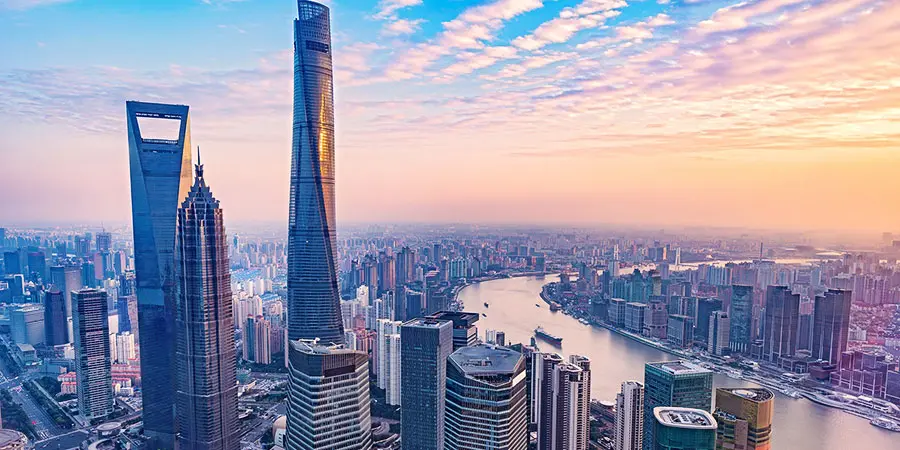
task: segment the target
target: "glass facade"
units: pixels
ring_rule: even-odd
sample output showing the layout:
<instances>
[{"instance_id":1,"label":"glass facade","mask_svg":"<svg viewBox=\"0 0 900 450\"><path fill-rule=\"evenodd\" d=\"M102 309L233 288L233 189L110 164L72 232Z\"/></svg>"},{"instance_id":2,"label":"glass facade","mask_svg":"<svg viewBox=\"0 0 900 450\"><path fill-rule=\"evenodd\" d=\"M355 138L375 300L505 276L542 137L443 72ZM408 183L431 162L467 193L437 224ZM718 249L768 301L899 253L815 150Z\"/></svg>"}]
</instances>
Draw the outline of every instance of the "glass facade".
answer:
<instances>
[{"instance_id":1,"label":"glass facade","mask_svg":"<svg viewBox=\"0 0 900 450\"><path fill-rule=\"evenodd\" d=\"M318 3L300 0L298 4L299 18L294 21L294 97L290 207L289 212L288 287L289 340L319 338L322 342L342 343L343 337L336 258L334 180L334 126L331 42L329 9Z\"/></svg>"},{"instance_id":2,"label":"glass facade","mask_svg":"<svg viewBox=\"0 0 900 450\"><path fill-rule=\"evenodd\" d=\"M712 389L713 373L701 367L685 361L672 361L674 362L646 363L645 368L644 430L644 437L643 442L645 450L654 450L654 408L661 407L673 407L694 408L709 411L712 406Z\"/></svg>"},{"instance_id":3,"label":"glass facade","mask_svg":"<svg viewBox=\"0 0 900 450\"><path fill-rule=\"evenodd\" d=\"M174 333L174 315L176 290L174 258L177 208L186 195L191 184L190 123L188 106L137 102L129 101L126 106L130 166L136 288L138 307L138 327L140 332L142 397L153 401L144 401L142 415L146 434L161 448L173 448L175 427L174 419L175 385L173 377ZM142 138L138 118L180 120L179 134L176 140Z\"/></svg>"},{"instance_id":4,"label":"glass facade","mask_svg":"<svg viewBox=\"0 0 900 450\"><path fill-rule=\"evenodd\" d=\"M176 380L176 406L177 442L179 448L215 450L236 450L241 447L237 414L236 351L235 346L233 309L227 246L222 211L203 178L203 168L198 165L194 185L178 212L176 248L175 259L177 280L175 376Z\"/></svg>"},{"instance_id":5,"label":"glass facade","mask_svg":"<svg viewBox=\"0 0 900 450\"><path fill-rule=\"evenodd\" d=\"M729 347L732 352L741 353L748 352L752 336L751 332L752 324L753 292L753 287L745 285L733 285L729 314L730 318L729 343Z\"/></svg>"},{"instance_id":6,"label":"glass facade","mask_svg":"<svg viewBox=\"0 0 900 450\"><path fill-rule=\"evenodd\" d=\"M508 450L524 450L528 448L527 399L525 360L520 353L506 348L487 345L475 345L457 350L450 357L447 364L446 402L445 419L445 449L464 450L501 449Z\"/></svg>"},{"instance_id":7,"label":"glass facade","mask_svg":"<svg viewBox=\"0 0 900 450\"><path fill-rule=\"evenodd\" d=\"M429 319L416 319L402 325L401 330L401 410L401 438L404 449L419 450L442 449L444 445L444 419L446 372L446 362L453 349L453 323L449 321Z\"/></svg>"},{"instance_id":8,"label":"glass facade","mask_svg":"<svg viewBox=\"0 0 900 450\"><path fill-rule=\"evenodd\" d=\"M107 295L105 291L93 289L83 289L73 294L73 325L75 356L75 369L77 376L77 390L79 413L85 417L91 419L104 417L113 412L113 400L109 335Z\"/></svg>"}]
</instances>

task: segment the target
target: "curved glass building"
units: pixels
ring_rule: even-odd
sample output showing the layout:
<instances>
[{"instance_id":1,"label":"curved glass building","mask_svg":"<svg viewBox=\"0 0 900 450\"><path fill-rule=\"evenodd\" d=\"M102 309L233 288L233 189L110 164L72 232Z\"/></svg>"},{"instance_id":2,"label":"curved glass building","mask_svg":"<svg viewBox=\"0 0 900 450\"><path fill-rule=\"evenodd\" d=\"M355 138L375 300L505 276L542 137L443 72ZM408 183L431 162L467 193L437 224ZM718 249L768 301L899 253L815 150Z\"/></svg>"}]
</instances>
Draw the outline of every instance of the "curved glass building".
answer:
<instances>
[{"instance_id":1,"label":"curved glass building","mask_svg":"<svg viewBox=\"0 0 900 450\"><path fill-rule=\"evenodd\" d=\"M294 96L290 208L289 212L288 289L289 339L318 339L328 343L343 343L343 335L336 261L334 179L334 125L332 64L329 9L321 4L304 0L298 0L299 17L294 22Z\"/></svg>"}]
</instances>

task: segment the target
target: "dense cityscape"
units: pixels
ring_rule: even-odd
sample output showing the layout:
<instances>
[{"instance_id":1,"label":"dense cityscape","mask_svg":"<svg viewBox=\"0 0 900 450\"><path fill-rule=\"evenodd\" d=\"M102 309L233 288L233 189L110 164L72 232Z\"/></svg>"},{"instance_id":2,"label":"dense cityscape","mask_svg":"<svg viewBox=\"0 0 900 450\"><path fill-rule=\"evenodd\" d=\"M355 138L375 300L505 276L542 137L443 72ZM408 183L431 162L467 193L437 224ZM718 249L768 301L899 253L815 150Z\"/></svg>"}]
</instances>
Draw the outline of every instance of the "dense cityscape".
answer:
<instances>
[{"instance_id":1,"label":"dense cityscape","mask_svg":"<svg viewBox=\"0 0 900 450\"><path fill-rule=\"evenodd\" d=\"M205 162L191 135L191 106L133 100L124 105L129 177L131 223L72 225L0 224L0 449L254 449L277 450L461 449L548 450L888 449L900 447L900 236L888 232L866 239L717 228L671 229L600 226L450 224L344 224L337 218L331 10L321 3L299 0L293 27L293 111L288 224L230 222L228 203L218 199L206 175L221 169ZM160 138L149 132L159 120L177 124L175 136Z\"/></svg>"}]
</instances>

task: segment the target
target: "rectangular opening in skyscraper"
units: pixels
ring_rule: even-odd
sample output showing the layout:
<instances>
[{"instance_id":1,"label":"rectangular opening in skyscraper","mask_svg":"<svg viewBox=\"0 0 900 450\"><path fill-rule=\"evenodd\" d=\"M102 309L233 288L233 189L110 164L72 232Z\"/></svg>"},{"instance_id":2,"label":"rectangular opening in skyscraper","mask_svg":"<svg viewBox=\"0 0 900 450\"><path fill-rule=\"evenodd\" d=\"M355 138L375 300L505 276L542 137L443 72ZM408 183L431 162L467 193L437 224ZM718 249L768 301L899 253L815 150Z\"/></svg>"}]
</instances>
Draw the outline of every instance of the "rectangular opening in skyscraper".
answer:
<instances>
[{"instance_id":1,"label":"rectangular opening in skyscraper","mask_svg":"<svg viewBox=\"0 0 900 450\"><path fill-rule=\"evenodd\" d=\"M166 141L174 143L178 141L182 122L180 117L152 117L148 115L138 115L137 120L140 131L140 135L143 141Z\"/></svg>"}]
</instances>

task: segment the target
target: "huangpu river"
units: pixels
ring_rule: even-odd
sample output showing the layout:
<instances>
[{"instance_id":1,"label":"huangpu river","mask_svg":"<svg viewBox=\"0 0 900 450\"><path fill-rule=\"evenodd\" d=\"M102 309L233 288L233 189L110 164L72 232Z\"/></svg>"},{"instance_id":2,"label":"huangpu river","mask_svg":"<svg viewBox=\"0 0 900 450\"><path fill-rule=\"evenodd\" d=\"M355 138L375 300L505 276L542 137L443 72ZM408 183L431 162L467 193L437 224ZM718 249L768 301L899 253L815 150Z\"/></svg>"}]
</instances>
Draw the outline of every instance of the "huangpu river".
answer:
<instances>
[{"instance_id":1,"label":"huangpu river","mask_svg":"<svg viewBox=\"0 0 900 450\"><path fill-rule=\"evenodd\" d=\"M495 280L469 285L458 294L464 310L484 314L477 324L481 337L486 329L505 331L508 343L529 342L537 326L542 326L549 332L563 338L561 349L556 350L567 356L571 354L585 355L592 360L592 399L614 401L622 380L642 380L645 362L672 360L674 356L636 342L602 328L582 324L575 319L560 312L551 312L539 296L542 285L556 279L549 277L521 277ZM776 393L772 449L779 450L900 450L900 434L876 428L863 419L838 410L818 405L806 399L795 399ZM749 382L715 374L714 387L733 387L752 386ZM555 351L553 347L539 340L538 344L543 351Z\"/></svg>"}]
</instances>

